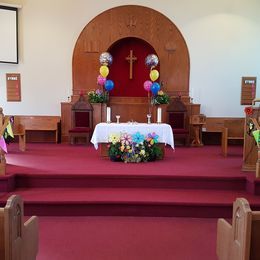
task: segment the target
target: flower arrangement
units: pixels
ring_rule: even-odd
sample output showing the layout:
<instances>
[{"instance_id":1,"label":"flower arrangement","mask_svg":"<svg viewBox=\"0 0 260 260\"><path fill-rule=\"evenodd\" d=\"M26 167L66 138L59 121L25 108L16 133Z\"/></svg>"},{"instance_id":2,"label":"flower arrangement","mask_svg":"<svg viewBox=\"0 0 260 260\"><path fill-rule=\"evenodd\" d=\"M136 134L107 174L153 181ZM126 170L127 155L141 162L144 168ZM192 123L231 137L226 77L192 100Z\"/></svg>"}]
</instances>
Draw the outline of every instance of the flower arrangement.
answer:
<instances>
[{"instance_id":1,"label":"flower arrangement","mask_svg":"<svg viewBox=\"0 0 260 260\"><path fill-rule=\"evenodd\" d=\"M88 92L88 99L90 103L106 103L108 98L107 93L102 90L98 89L94 90L92 90Z\"/></svg>"},{"instance_id":2,"label":"flower arrangement","mask_svg":"<svg viewBox=\"0 0 260 260\"><path fill-rule=\"evenodd\" d=\"M127 133L113 133L109 135L108 154L111 160L116 161L122 161L126 163L131 162L137 162L135 163L153 161L157 159L162 159L162 151L158 144L158 135L155 133L149 133L146 137L139 132L134 133L136 134L131 135Z\"/></svg>"},{"instance_id":3,"label":"flower arrangement","mask_svg":"<svg viewBox=\"0 0 260 260\"><path fill-rule=\"evenodd\" d=\"M169 104L170 98L166 93L161 90L154 96L153 96L152 100L152 104L155 105L165 104Z\"/></svg>"}]
</instances>

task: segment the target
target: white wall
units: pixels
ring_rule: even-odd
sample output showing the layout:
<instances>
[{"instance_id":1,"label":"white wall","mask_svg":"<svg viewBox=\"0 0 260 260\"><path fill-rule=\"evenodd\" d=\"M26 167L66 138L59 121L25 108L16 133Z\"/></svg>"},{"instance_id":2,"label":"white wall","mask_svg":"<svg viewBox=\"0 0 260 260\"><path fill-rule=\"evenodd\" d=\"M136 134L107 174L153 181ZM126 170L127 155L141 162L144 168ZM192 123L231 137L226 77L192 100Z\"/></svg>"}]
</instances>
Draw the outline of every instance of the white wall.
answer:
<instances>
[{"instance_id":1,"label":"white wall","mask_svg":"<svg viewBox=\"0 0 260 260\"><path fill-rule=\"evenodd\" d=\"M130 4L142 5L155 9L168 17L181 31L187 43L190 54L191 67L190 76L190 90L196 104L200 102L202 112L211 117L238 117L244 115L243 110L244 106L240 106L241 76L256 76L260 81L260 0L221 0L215 1L211 0L148 0L131 1L117 0L112 1L76 0L22 0L10 1L6 0L4 3L21 4L22 8L19 13L20 64L14 65L0 64L0 104L6 114L41 115L60 115L60 102L65 101L71 93L72 85L72 54L75 43L80 33L86 24L98 14L110 8L121 5ZM6 102L6 96L5 73L21 73L22 97L22 102ZM257 86L257 96L260 97L260 86Z\"/></svg>"}]
</instances>

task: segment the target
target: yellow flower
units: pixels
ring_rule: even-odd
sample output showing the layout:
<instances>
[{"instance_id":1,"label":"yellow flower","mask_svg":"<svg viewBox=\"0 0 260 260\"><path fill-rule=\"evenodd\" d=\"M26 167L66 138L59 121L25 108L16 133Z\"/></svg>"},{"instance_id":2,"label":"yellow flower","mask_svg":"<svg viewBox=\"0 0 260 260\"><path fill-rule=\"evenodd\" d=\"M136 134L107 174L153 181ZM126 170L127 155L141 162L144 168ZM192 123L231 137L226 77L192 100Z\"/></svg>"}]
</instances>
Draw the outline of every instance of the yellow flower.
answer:
<instances>
[{"instance_id":1,"label":"yellow flower","mask_svg":"<svg viewBox=\"0 0 260 260\"><path fill-rule=\"evenodd\" d=\"M145 154L145 150L142 149L140 152L141 155L144 155Z\"/></svg>"},{"instance_id":2,"label":"yellow flower","mask_svg":"<svg viewBox=\"0 0 260 260\"><path fill-rule=\"evenodd\" d=\"M159 95L163 95L164 93L162 90L158 91L157 95L158 94Z\"/></svg>"},{"instance_id":3,"label":"yellow flower","mask_svg":"<svg viewBox=\"0 0 260 260\"><path fill-rule=\"evenodd\" d=\"M109 136L109 142L112 142L110 143L115 144L120 141L120 134L116 133L111 133Z\"/></svg>"}]
</instances>

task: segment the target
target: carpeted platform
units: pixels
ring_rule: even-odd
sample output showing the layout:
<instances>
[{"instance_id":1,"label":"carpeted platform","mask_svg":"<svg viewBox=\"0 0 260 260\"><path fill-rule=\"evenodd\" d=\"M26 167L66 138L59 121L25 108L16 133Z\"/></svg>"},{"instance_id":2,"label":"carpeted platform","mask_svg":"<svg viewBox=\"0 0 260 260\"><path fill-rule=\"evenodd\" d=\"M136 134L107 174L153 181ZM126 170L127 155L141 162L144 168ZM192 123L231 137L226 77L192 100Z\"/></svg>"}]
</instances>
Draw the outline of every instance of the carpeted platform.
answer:
<instances>
[{"instance_id":1,"label":"carpeted platform","mask_svg":"<svg viewBox=\"0 0 260 260\"><path fill-rule=\"evenodd\" d=\"M164 160L146 163L130 163L112 162L108 158L100 157L99 153L91 146L87 146L59 144L28 144L28 150L24 153L19 151L16 144L11 144L7 158L7 176L0 178L0 190L7 191L0 196L1 206L12 193L19 193L25 201L25 213L29 215L76 215L147 216L158 216L213 217L231 217L232 204L236 197L244 197L248 199L253 209L260 209L260 196L256 196L258 192L257 186L259 182L253 177L253 173L241 171L242 163L242 146L234 146L229 148L229 154L227 158L222 157L220 146L206 146L198 148L177 147L173 150L167 146Z\"/></svg>"},{"instance_id":2,"label":"carpeted platform","mask_svg":"<svg viewBox=\"0 0 260 260\"><path fill-rule=\"evenodd\" d=\"M216 226L218 217L231 218L233 200L238 197L244 197L248 199L253 210L260 210L259 181L254 177L254 173L242 172L242 146L229 147L229 154L227 158L222 157L220 146L206 146L198 148L176 147L175 151L167 147L164 160L149 163L131 164L112 162L107 158L102 158L92 146L73 146L62 144L28 144L28 150L24 153L19 151L16 144L10 144L7 159L7 175L0 178L0 206L4 206L7 198L12 194L20 194L25 201L25 215L38 215L40 223L40 246L37 260L65 260L69 259L114 260L157 260L166 259L191 260L197 259L204 260L216 260Z\"/></svg>"}]
</instances>

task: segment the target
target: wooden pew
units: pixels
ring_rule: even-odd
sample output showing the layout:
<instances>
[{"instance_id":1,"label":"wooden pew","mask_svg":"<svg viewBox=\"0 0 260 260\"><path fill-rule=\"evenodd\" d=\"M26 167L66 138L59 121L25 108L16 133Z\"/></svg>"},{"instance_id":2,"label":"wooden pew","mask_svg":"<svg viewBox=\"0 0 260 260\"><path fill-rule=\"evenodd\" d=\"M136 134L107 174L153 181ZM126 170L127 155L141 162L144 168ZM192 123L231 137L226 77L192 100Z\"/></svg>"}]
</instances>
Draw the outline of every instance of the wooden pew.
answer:
<instances>
[{"instance_id":1,"label":"wooden pew","mask_svg":"<svg viewBox=\"0 0 260 260\"><path fill-rule=\"evenodd\" d=\"M24 135L24 140L22 141L25 145L26 132L29 131L54 131L55 133L55 141L57 144L58 140L58 125L60 122L60 116L23 116L17 115L15 116L14 117L14 130L15 128L14 135L22 136L22 139Z\"/></svg>"},{"instance_id":2,"label":"wooden pew","mask_svg":"<svg viewBox=\"0 0 260 260\"><path fill-rule=\"evenodd\" d=\"M244 131L245 119L241 119L237 118L239 119L230 119L224 120L224 125L222 129L222 140L221 144L222 148L222 153L226 158L227 154L228 142L230 140L244 140Z\"/></svg>"},{"instance_id":3,"label":"wooden pew","mask_svg":"<svg viewBox=\"0 0 260 260\"><path fill-rule=\"evenodd\" d=\"M25 151L26 149L26 134L24 125L23 125L19 123L13 123L12 128L14 136L18 136L19 144L19 148L21 151Z\"/></svg>"},{"instance_id":4,"label":"wooden pew","mask_svg":"<svg viewBox=\"0 0 260 260\"><path fill-rule=\"evenodd\" d=\"M34 216L32 217L24 223L23 220L24 214L23 203L21 197L17 195L12 195L8 200L6 205L4 208L0 208L0 260L35 260L38 250L38 218Z\"/></svg>"},{"instance_id":5,"label":"wooden pew","mask_svg":"<svg viewBox=\"0 0 260 260\"><path fill-rule=\"evenodd\" d=\"M260 211L252 211L247 200L243 198L238 198L233 204L233 209L232 226L226 220L222 219L218 219L217 230L217 249L216 247L217 255L219 260L260 260L260 249L259 245L260 237Z\"/></svg>"}]
</instances>

